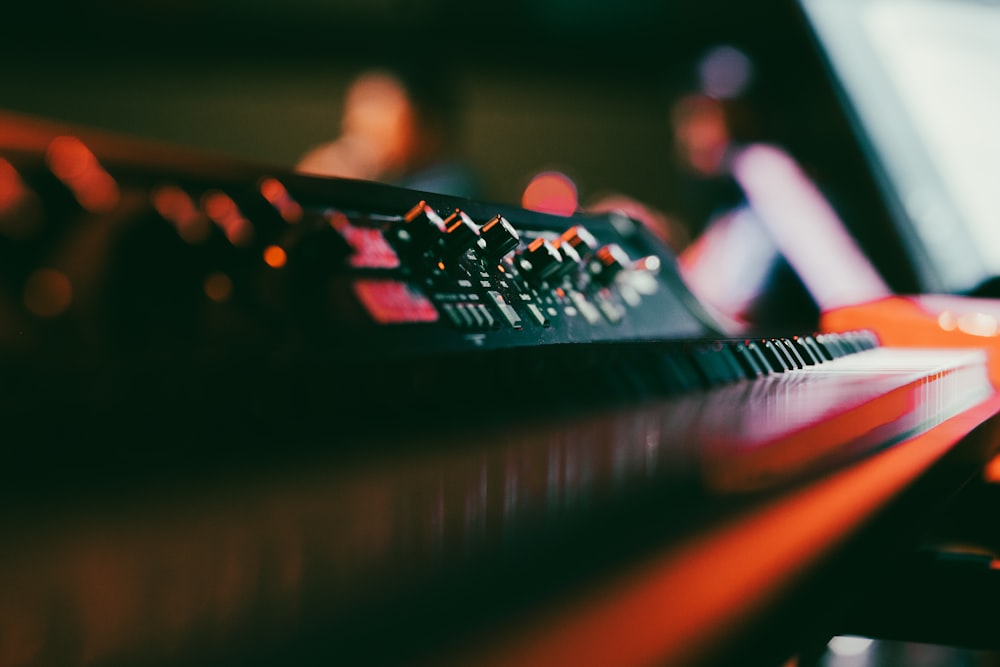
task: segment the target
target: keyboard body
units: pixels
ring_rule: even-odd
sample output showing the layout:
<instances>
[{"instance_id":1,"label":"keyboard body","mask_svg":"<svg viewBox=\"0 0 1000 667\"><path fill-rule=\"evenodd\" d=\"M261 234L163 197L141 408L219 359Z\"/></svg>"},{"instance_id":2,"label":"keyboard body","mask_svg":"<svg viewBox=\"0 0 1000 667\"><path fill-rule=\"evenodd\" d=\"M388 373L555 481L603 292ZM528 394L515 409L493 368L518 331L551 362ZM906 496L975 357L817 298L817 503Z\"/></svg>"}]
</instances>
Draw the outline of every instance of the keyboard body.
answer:
<instances>
[{"instance_id":1,"label":"keyboard body","mask_svg":"<svg viewBox=\"0 0 1000 667\"><path fill-rule=\"evenodd\" d=\"M615 610L632 605L663 620L655 639L631 637L620 664L646 664L647 651L672 665L702 662L753 614L763 614L792 576L805 572L940 459L989 425L998 407L984 349L884 346L872 330L728 333L685 288L669 251L642 225L621 215L567 217L358 181L319 178L32 119L0 117L0 411L9 434L1 492L9 541L0 560L0 663L157 664L161 662L275 664L288 655L363 658L378 662L530 663L614 646ZM771 507L840 481L814 512L815 526L791 520L766 547L746 537L757 554L729 571L740 602L713 594L715 574L684 569L718 561L713 540L733 539ZM655 599L660 575L689 582L683 590L708 604L693 631L671 634L686 613L670 587ZM851 487L844 479L884 468L881 484ZM643 562L665 562L663 572L643 570ZM829 501L845 493L862 506Z\"/></svg>"}]
</instances>

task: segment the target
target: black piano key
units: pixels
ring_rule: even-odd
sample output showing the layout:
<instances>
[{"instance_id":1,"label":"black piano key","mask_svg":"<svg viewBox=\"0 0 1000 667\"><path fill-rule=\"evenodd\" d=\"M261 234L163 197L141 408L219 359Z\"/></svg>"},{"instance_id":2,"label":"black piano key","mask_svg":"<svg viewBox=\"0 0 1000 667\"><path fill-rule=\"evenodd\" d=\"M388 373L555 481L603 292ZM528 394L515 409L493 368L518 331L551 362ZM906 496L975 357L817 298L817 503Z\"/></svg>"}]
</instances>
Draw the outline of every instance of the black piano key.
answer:
<instances>
[{"instance_id":1,"label":"black piano key","mask_svg":"<svg viewBox=\"0 0 1000 667\"><path fill-rule=\"evenodd\" d=\"M765 375L780 372L785 369L772 362L759 343L753 340L747 340L744 343L748 352L755 358Z\"/></svg>"},{"instance_id":2,"label":"black piano key","mask_svg":"<svg viewBox=\"0 0 1000 667\"><path fill-rule=\"evenodd\" d=\"M791 362L778 349L774 342L768 339L761 339L758 343L759 348L775 372L785 372L792 369Z\"/></svg>"},{"instance_id":3,"label":"black piano key","mask_svg":"<svg viewBox=\"0 0 1000 667\"><path fill-rule=\"evenodd\" d=\"M845 335L857 352L873 349L877 346L877 339L871 331L852 331Z\"/></svg>"},{"instance_id":4,"label":"black piano key","mask_svg":"<svg viewBox=\"0 0 1000 667\"><path fill-rule=\"evenodd\" d=\"M859 352L863 349L857 341L851 332L840 334L837 338L839 345L844 349L846 354L851 354Z\"/></svg>"},{"instance_id":5,"label":"black piano key","mask_svg":"<svg viewBox=\"0 0 1000 667\"><path fill-rule=\"evenodd\" d=\"M721 341L698 343L691 346L689 350L689 357L694 363L708 387L712 387L733 382L743 377L743 371L734 361L726 356L727 348Z\"/></svg>"},{"instance_id":6,"label":"black piano key","mask_svg":"<svg viewBox=\"0 0 1000 667\"><path fill-rule=\"evenodd\" d=\"M730 345L733 355L733 357L743 370L745 376L750 379L762 376L770 372L770 369L765 368L758 355L751 350L746 342L738 341Z\"/></svg>"},{"instance_id":7,"label":"black piano key","mask_svg":"<svg viewBox=\"0 0 1000 667\"><path fill-rule=\"evenodd\" d=\"M792 341L804 361L810 366L823 363L823 357L816 348L811 345L811 336L795 336Z\"/></svg>"},{"instance_id":8,"label":"black piano key","mask_svg":"<svg viewBox=\"0 0 1000 667\"><path fill-rule=\"evenodd\" d=\"M656 357L660 371L664 377L664 382L677 392L682 393L696 390L704 386L702 379L692 363L683 353L679 347L671 346Z\"/></svg>"},{"instance_id":9,"label":"black piano key","mask_svg":"<svg viewBox=\"0 0 1000 667\"><path fill-rule=\"evenodd\" d=\"M827 350L817 340L815 336L805 336L802 339L806 347L812 350L814 354L820 362L829 361L833 359L832 354Z\"/></svg>"},{"instance_id":10,"label":"black piano key","mask_svg":"<svg viewBox=\"0 0 1000 667\"><path fill-rule=\"evenodd\" d=\"M847 352L840 342L835 334L821 334L816 337L816 342L825 352L831 360L847 355Z\"/></svg>"},{"instance_id":11,"label":"black piano key","mask_svg":"<svg viewBox=\"0 0 1000 667\"><path fill-rule=\"evenodd\" d=\"M864 341L865 349L874 349L879 348L880 342L876 333L870 330L859 331L858 334L862 339Z\"/></svg>"},{"instance_id":12,"label":"black piano key","mask_svg":"<svg viewBox=\"0 0 1000 667\"><path fill-rule=\"evenodd\" d=\"M720 342L718 353L723 363L727 366L729 373L730 381L737 381L755 377L755 375L749 375L744 369L737 359L734 351L730 345Z\"/></svg>"},{"instance_id":13,"label":"black piano key","mask_svg":"<svg viewBox=\"0 0 1000 667\"><path fill-rule=\"evenodd\" d=\"M815 365L822 362L822 357L817 357L817 352L812 349L804 337L796 336L791 339L793 348L797 351L805 364L809 366Z\"/></svg>"},{"instance_id":14,"label":"black piano key","mask_svg":"<svg viewBox=\"0 0 1000 667\"><path fill-rule=\"evenodd\" d=\"M790 359L795 368L804 368L808 365L800 353L799 353L791 339L787 338L780 338L775 340L781 350L783 350Z\"/></svg>"}]
</instances>

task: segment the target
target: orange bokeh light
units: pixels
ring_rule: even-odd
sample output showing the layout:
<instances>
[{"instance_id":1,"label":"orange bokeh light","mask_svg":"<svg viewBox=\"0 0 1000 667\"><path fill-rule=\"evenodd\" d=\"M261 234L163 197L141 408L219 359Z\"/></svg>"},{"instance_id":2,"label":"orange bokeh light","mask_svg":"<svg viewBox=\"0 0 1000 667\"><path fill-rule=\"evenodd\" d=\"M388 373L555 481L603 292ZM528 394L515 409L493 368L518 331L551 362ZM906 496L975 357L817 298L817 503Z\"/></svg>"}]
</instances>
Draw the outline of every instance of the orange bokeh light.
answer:
<instances>
[{"instance_id":1,"label":"orange bokeh light","mask_svg":"<svg viewBox=\"0 0 1000 667\"><path fill-rule=\"evenodd\" d=\"M230 277L221 272L213 272L206 277L203 283L203 290L206 296L213 301L220 303L227 301L231 295L233 286Z\"/></svg>"},{"instance_id":2,"label":"orange bokeh light","mask_svg":"<svg viewBox=\"0 0 1000 667\"><path fill-rule=\"evenodd\" d=\"M576 185L569 177L562 173L553 171L547 171L535 175L526 187L522 196L522 206L526 209L558 215L569 216L576 212L578 205L578 195Z\"/></svg>"},{"instance_id":3,"label":"orange bokeh light","mask_svg":"<svg viewBox=\"0 0 1000 667\"><path fill-rule=\"evenodd\" d=\"M260 191L263 197L275 208L285 221L291 224L298 223L302 218L303 210L300 204L293 199L283 184L273 177L267 177L260 182Z\"/></svg>"},{"instance_id":4,"label":"orange bokeh light","mask_svg":"<svg viewBox=\"0 0 1000 667\"><path fill-rule=\"evenodd\" d=\"M0 157L0 215L12 210L16 207L25 194L25 187L21 178L16 169L7 161Z\"/></svg>"},{"instance_id":5,"label":"orange bokeh light","mask_svg":"<svg viewBox=\"0 0 1000 667\"><path fill-rule=\"evenodd\" d=\"M235 246L245 247L253 241L254 235L254 227L243 215L235 201L223 192L217 191L211 191L203 194L202 203L203 209L210 219L216 223L224 232L228 240Z\"/></svg>"},{"instance_id":6,"label":"orange bokeh light","mask_svg":"<svg viewBox=\"0 0 1000 667\"><path fill-rule=\"evenodd\" d=\"M263 258L266 264L273 268L281 268L287 263L287 254L280 246L272 245L266 248L263 253Z\"/></svg>"},{"instance_id":7,"label":"orange bokeh light","mask_svg":"<svg viewBox=\"0 0 1000 667\"><path fill-rule=\"evenodd\" d=\"M96 159L92 152L78 138L71 136L58 136L51 141L46 152L46 160L49 168L56 177L64 181L73 181L82 177L96 164Z\"/></svg>"},{"instance_id":8,"label":"orange bokeh light","mask_svg":"<svg viewBox=\"0 0 1000 667\"><path fill-rule=\"evenodd\" d=\"M212 191L205 194L202 199L202 204L206 214L214 221L220 223L236 211L236 206L232 199L227 195L218 191Z\"/></svg>"},{"instance_id":9,"label":"orange bokeh light","mask_svg":"<svg viewBox=\"0 0 1000 667\"><path fill-rule=\"evenodd\" d=\"M25 284L23 296L25 307L31 312L40 317L54 317L64 312L71 305L73 293L71 281L65 274L57 270L49 268L44 268L36 271L29 276Z\"/></svg>"},{"instance_id":10,"label":"orange bokeh light","mask_svg":"<svg viewBox=\"0 0 1000 667\"><path fill-rule=\"evenodd\" d=\"M72 136L57 136L49 143L46 153L46 162L51 172L71 190L81 207L88 211L101 213L111 211L118 203L120 195L118 184L110 174L102 168L95 156L81 140Z\"/></svg>"},{"instance_id":11,"label":"orange bokeh light","mask_svg":"<svg viewBox=\"0 0 1000 667\"><path fill-rule=\"evenodd\" d=\"M983 478L986 482L994 484L1000 484L1000 454L997 454L990 459L984 467L983 472Z\"/></svg>"},{"instance_id":12,"label":"orange bokeh light","mask_svg":"<svg viewBox=\"0 0 1000 667\"><path fill-rule=\"evenodd\" d=\"M210 224L203 214L199 211L192 198L182 188L167 185L156 188L151 194L152 203L156 211L166 220L174 226L179 236L185 241L191 244L201 243L207 239L210 231Z\"/></svg>"},{"instance_id":13,"label":"orange bokeh light","mask_svg":"<svg viewBox=\"0 0 1000 667\"><path fill-rule=\"evenodd\" d=\"M42 206L37 194L26 185L17 169L9 162L0 157L0 234L15 239L22 239L30 237L40 230L44 223Z\"/></svg>"},{"instance_id":14,"label":"orange bokeh light","mask_svg":"<svg viewBox=\"0 0 1000 667\"><path fill-rule=\"evenodd\" d=\"M273 205L277 205L281 203L289 197L287 190L276 178L264 178L260 184L260 190L262 195Z\"/></svg>"}]
</instances>

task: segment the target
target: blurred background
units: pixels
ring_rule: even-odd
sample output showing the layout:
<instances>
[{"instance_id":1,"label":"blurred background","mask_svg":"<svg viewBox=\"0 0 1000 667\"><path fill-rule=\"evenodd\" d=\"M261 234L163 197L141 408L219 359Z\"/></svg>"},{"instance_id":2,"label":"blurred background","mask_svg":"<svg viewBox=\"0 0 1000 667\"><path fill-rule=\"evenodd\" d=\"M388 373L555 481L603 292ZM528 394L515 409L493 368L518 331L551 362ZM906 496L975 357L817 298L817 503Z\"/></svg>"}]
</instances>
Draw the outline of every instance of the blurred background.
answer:
<instances>
[{"instance_id":1,"label":"blurred background","mask_svg":"<svg viewBox=\"0 0 1000 667\"><path fill-rule=\"evenodd\" d=\"M675 0L517 0L501 3L470 3L453 0L85 0L73 3L42 1L8 6L0 64L0 108L114 130L282 166L293 166L313 147L338 135L349 85L357 72L375 64L418 63L442 73L454 106L456 152L477 175L477 199L519 204L530 181L541 172L556 172L568 178L582 207L619 195L636 200L668 218L677 250L702 228L712 207L728 195L684 165L672 114L683 97L715 85L721 92L734 141L769 141L788 149L834 204L852 232L895 291L911 291L914 281L904 264L896 262L891 227L805 25L791 1Z\"/></svg>"}]
</instances>

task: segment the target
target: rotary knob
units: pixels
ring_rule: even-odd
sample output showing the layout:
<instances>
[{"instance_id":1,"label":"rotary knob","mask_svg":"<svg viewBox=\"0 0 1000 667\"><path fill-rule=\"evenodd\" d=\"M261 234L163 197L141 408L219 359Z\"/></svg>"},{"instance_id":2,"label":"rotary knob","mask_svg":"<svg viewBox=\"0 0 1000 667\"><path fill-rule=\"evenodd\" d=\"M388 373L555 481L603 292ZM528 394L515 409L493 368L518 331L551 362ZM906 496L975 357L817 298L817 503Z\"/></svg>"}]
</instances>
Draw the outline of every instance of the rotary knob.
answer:
<instances>
[{"instance_id":1,"label":"rotary knob","mask_svg":"<svg viewBox=\"0 0 1000 667\"><path fill-rule=\"evenodd\" d=\"M553 276L560 271L563 263L562 255L549 240L540 237L533 240L519 256L516 263L518 268L525 277L537 282L543 281Z\"/></svg>"},{"instance_id":2,"label":"rotary knob","mask_svg":"<svg viewBox=\"0 0 1000 667\"><path fill-rule=\"evenodd\" d=\"M496 262L519 245L520 239L519 234L509 222L502 216L498 214L479 229L480 239L478 243L489 259Z\"/></svg>"},{"instance_id":3,"label":"rotary knob","mask_svg":"<svg viewBox=\"0 0 1000 667\"><path fill-rule=\"evenodd\" d=\"M592 254L598 246L598 243L594 236L584 227L580 225L576 225L564 231L559 238L559 248L572 247L580 258L585 258Z\"/></svg>"},{"instance_id":4,"label":"rotary knob","mask_svg":"<svg viewBox=\"0 0 1000 667\"><path fill-rule=\"evenodd\" d=\"M631 261L623 249L618 244L609 244L599 248L590 262L589 267L591 273L597 281L606 285L611 283L620 272L630 265Z\"/></svg>"},{"instance_id":5,"label":"rotary knob","mask_svg":"<svg viewBox=\"0 0 1000 667\"><path fill-rule=\"evenodd\" d=\"M431 245L437 241L445 231L444 222L427 202L422 200L406 213L399 228L400 237L426 247Z\"/></svg>"},{"instance_id":6,"label":"rotary knob","mask_svg":"<svg viewBox=\"0 0 1000 667\"><path fill-rule=\"evenodd\" d=\"M582 258L574 246L561 237L552 244L562 256L562 260L555 274L556 277L565 277L584 264Z\"/></svg>"},{"instance_id":7,"label":"rotary knob","mask_svg":"<svg viewBox=\"0 0 1000 667\"><path fill-rule=\"evenodd\" d=\"M443 241L444 247L444 252L447 257L460 257L478 241L480 234L479 229L467 214L460 210L456 210L444 220L443 224L445 229Z\"/></svg>"}]
</instances>

